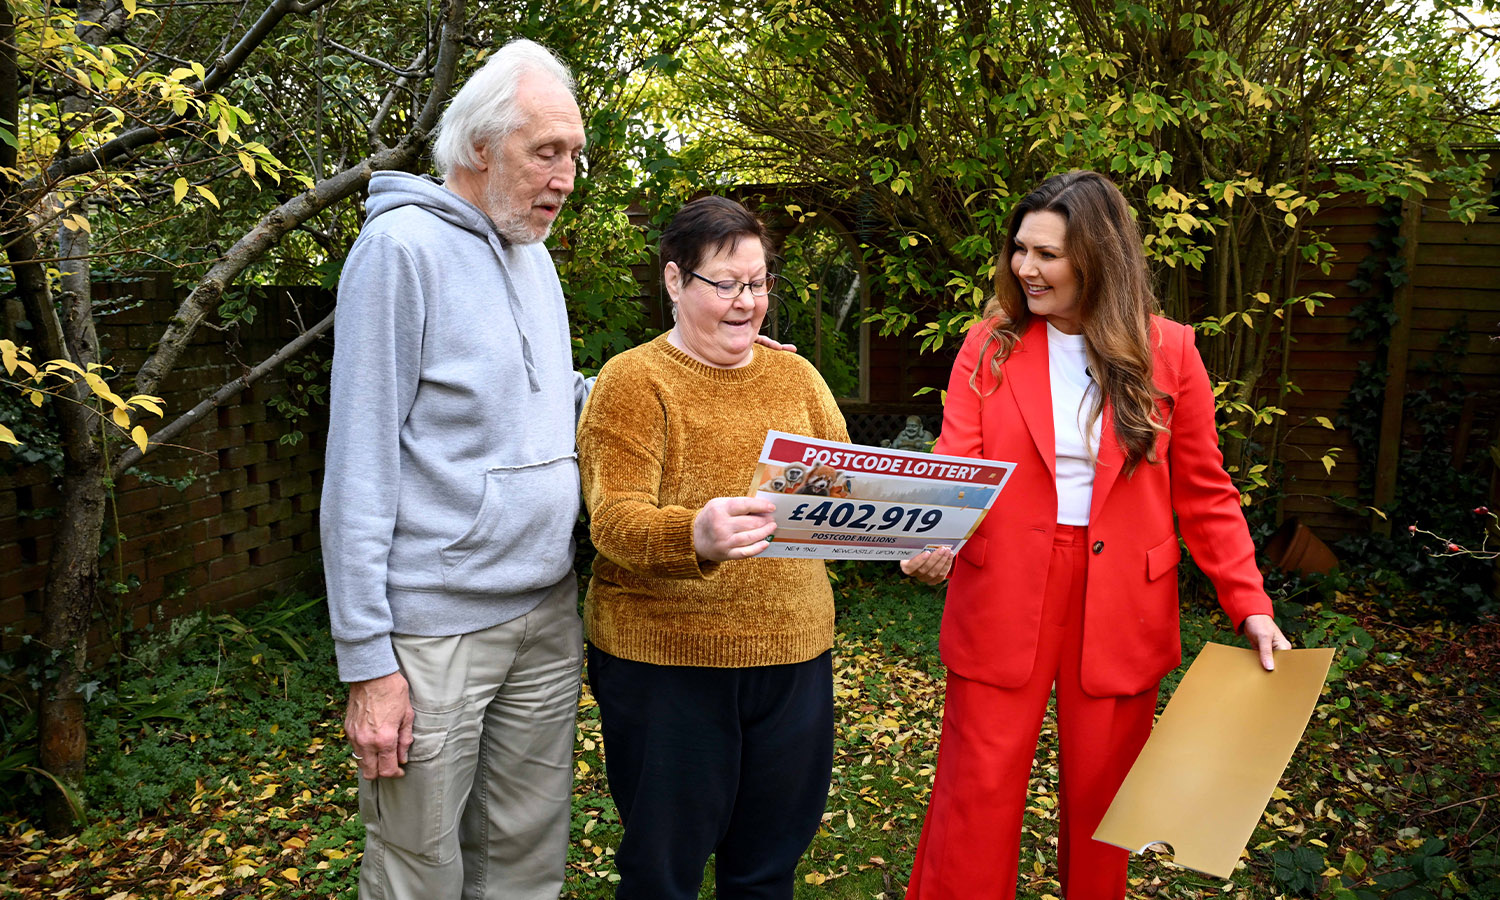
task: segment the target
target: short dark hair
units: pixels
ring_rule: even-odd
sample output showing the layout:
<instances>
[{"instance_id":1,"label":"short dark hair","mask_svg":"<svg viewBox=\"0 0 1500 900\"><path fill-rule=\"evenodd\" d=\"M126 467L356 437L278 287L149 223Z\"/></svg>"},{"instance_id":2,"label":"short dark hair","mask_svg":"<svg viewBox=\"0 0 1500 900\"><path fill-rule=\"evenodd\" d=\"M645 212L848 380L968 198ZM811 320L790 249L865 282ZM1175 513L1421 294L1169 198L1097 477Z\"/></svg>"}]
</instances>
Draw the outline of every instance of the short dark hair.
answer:
<instances>
[{"instance_id":1,"label":"short dark hair","mask_svg":"<svg viewBox=\"0 0 1500 900\"><path fill-rule=\"evenodd\" d=\"M709 256L732 248L740 237L758 237L769 264L773 249L768 232L759 218L740 203L719 196L706 196L689 202L680 209L662 233L659 242L659 254L662 267L672 261L683 273L694 272Z\"/></svg>"}]
</instances>

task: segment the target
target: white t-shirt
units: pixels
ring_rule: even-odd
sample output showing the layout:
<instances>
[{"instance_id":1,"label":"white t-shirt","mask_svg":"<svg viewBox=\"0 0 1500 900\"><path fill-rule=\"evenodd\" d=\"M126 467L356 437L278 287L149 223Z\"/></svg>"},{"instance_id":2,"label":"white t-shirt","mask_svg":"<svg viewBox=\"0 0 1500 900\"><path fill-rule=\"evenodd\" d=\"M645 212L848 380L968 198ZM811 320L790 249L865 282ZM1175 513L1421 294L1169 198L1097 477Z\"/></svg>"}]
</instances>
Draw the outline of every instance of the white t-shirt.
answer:
<instances>
[{"instance_id":1,"label":"white t-shirt","mask_svg":"<svg viewBox=\"0 0 1500 900\"><path fill-rule=\"evenodd\" d=\"M1060 332L1049 321L1047 328L1052 408L1054 428L1058 501L1057 523L1084 526L1088 524L1094 477L1094 461L1089 448L1096 454L1099 446L1102 417L1092 423L1086 444L1085 431L1098 387L1089 375L1085 338L1082 334L1074 335Z\"/></svg>"}]
</instances>

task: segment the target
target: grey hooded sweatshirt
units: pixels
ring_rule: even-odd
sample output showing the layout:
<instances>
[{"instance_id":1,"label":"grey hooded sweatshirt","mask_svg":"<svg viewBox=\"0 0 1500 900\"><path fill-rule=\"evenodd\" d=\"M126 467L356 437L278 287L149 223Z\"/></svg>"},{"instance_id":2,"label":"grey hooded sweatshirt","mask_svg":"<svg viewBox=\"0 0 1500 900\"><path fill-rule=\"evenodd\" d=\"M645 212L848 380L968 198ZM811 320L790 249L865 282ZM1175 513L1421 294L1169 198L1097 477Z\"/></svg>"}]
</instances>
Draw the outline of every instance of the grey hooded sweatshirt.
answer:
<instances>
[{"instance_id":1,"label":"grey hooded sweatshirt","mask_svg":"<svg viewBox=\"0 0 1500 900\"><path fill-rule=\"evenodd\" d=\"M321 506L321 535L332 625L341 680L361 681L398 671L390 634L445 636L479 631L525 614L571 573L580 496L574 425L586 388L573 368L564 300L552 260L542 244L514 245L504 241L481 210L429 178L383 171L371 178L367 222L348 257L339 287L326 466Z\"/></svg>"}]
</instances>

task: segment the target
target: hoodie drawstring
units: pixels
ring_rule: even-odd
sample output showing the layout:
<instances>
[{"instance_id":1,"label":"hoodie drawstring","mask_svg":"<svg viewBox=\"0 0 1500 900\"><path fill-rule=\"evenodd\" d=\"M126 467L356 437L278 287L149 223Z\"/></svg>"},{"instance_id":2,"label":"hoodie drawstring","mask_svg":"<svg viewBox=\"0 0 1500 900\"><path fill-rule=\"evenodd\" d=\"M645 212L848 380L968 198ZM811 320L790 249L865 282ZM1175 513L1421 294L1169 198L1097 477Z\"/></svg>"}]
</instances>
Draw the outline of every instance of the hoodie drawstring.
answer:
<instances>
[{"instance_id":1,"label":"hoodie drawstring","mask_svg":"<svg viewBox=\"0 0 1500 900\"><path fill-rule=\"evenodd\" d=\"M501 273L505 283L514 322L520 342L522 355L531 393L540 393L541 389L537 374L529 341L522 324L523 307L507 266L504 255L504 246L500 244L495 233L491 232L487 239L495 252Z\"/></svg>"}]
</instances>

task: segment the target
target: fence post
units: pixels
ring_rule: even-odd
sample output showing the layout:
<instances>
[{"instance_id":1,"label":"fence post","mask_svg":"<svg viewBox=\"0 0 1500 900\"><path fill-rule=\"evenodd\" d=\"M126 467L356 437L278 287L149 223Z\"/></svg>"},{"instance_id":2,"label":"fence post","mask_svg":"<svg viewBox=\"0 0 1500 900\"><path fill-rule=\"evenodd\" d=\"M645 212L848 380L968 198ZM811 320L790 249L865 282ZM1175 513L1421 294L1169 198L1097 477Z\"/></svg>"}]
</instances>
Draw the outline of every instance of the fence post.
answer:
<instances>
[{"instance_id":1,"label":"fence post","mask_svg":"<svg viewBox=\"0 0 1500 900\"><path fill-rule=\"evenodd\" d=\"M1401 251L1404 281L1395 287L1393 298L1394 318L1387 352L1387 375L1383 400L1373 496L1373 504L1376 509L1386 510L1395 498L1401 444L1414 294L1414 279L1422 209L1421 197L1413 193L1403 204L1399 235L1403 240ZM1392 532L1389 518L1373 515L1371 531L1387 537Z\"/></svg>"}]
</instances>

